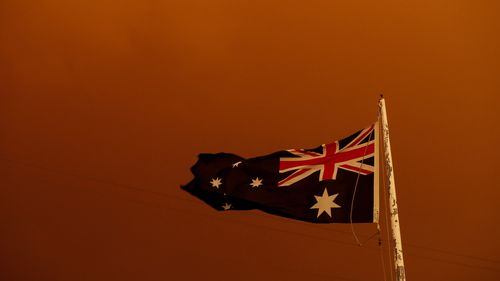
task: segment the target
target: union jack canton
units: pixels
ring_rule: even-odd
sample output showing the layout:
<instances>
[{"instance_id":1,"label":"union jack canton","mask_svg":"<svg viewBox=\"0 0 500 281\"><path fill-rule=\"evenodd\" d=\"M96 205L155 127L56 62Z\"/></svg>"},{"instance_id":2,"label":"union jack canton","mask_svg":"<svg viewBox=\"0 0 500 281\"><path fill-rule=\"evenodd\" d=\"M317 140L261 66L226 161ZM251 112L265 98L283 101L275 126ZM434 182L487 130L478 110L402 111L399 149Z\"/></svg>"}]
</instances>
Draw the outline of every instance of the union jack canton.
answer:
<instances>
[{"instance_id":1,"label":"union jack canton","mask_svg":"<svg viewBox=\"0 0 500 281\"><path fill-rule=\"evenodd\" d=\"M363 175L367 175L373 173L375 168L373 163L364 163L367 158L374 157L375 151L374 124L368 128L362 130L353 135L353 139L341 147L339 141L321 145L321 152L305 149L289 149L288 152L295 156L289 157L281 157L279 164L279 173L293 172L278 182L278 186L289 186L319 171L319 181L332 180L336 179L338 169L342 169Z\"/></svg>"}]
</instances>

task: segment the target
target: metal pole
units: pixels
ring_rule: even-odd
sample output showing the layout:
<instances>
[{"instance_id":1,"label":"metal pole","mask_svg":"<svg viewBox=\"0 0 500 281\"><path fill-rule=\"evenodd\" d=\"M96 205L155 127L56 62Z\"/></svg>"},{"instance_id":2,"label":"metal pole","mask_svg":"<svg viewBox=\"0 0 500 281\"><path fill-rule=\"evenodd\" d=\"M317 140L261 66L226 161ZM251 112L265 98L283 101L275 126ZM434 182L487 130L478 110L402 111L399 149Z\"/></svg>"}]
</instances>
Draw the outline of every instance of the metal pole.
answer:
<instances>
[{"instance_id":1,"label":"metal pole","mask_svg":"<svg viewBox=\"0 0 500 281\"><path fill-rule=\"evenodd\" d=\"M390 144L389 131L387 116L385 105L385 101L383 97L381 97L379 103L379 107L381 119L383 142L384 146L385 168L387 183L389 187L389 198L391 221L392 237L394 245L394 264L396 277L398 281L406 281L405 275L403 255L402 245L399 222L398 209L396 195L395 183L393 170L391 148Z\"/></svg>"}]
</instances>

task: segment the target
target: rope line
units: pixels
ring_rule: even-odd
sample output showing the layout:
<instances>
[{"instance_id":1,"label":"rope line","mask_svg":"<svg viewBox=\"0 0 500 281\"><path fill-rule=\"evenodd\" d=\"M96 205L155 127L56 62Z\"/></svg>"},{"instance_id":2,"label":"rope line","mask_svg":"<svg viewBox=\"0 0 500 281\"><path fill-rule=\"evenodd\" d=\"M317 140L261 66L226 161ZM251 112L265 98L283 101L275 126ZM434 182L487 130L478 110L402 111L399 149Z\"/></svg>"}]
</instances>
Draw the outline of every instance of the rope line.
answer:
<instances>
[{"instance_id":1,"label":"rope line","mask_svg":"<svg viewBox=\"0 0 500 281\"><path fill-rule=\"evenodd\" d=\"M387 281L387 277L385 263L384 259L382 243L382 239L380 227L380 224L377 223L378 244L382 269L383 275L383 280L386 281Z\"/></svg>"},{"instance_id":2,"label":"rope line","mask_svg":"<svg viewBox=\"0 0 500 281\"><path fill-rule=\"evenodd\" d=\"M350 216L350 224L352 233L356 241L359 246L363 246L358 237L356 234L354 227L352 217L353 219L353 216L354 202L357 190L359 180L360 176L360 173L357 173L356 181L355 184L353 194L351 201ZM363 166L366 154L370 141L371 138L375 130L375 128L373 128L368 137L368 140L365 146L365 150L362 157L359 170L360 169L361 170Z\"/></svg>"}]
</instances>

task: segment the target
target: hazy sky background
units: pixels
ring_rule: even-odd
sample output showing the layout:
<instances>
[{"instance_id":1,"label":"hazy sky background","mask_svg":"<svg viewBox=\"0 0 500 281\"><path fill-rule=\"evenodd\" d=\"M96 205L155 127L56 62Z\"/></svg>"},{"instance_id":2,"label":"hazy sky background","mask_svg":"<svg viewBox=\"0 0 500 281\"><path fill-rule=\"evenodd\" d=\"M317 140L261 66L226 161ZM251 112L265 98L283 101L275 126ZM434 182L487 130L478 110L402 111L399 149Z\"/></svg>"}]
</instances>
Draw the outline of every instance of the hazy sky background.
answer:
<instances>
[{"instance_id":1,"label":"hazy sky background","mask_svg":"<svg viewBox=\"0 0 500 281\"><path fill-rule=\"evenodd\" d=\"M0 2L0 280L74 280L384 280L380 257L382 253L390 281L386 237L380 250L375 236L362 247L357 246L348 225L316 225L273 216L256 211L219 213L179 189L192 178L189 169L200 152L232 152L248 158L288 148L308 148L346 136L376 121L378 95L384 92L388 109L407 276L407 280L500 280L500 186L498 182L500 89L500 26L498 1L187 1L110 1L5 0ZM356 225L356 231L364 240L376 233L375 225Z\"/></svg>"}]
</instances>

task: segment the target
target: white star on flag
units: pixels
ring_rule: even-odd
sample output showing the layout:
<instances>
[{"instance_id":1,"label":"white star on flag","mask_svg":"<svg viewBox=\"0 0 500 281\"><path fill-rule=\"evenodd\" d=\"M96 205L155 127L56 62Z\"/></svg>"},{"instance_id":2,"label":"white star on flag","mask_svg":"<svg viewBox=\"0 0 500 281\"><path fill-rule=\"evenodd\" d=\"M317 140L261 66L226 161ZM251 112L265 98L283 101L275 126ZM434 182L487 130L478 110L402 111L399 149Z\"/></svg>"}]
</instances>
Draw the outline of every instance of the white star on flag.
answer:
<instances>
[{"instance_id":1,"label":"white star on flag","mask_svg":"<svg viewBox=\"0 0 500 281\"><path fill-rule=\"evenodd\" d=\"M225 210L229 210L232 206L232 205L226 202L224 206L223 204L222 208Z\"/></svg>"},{"instance_id":2,"label":"white star on flag","mask_svg":"<svg viewBox=\"0 0 500 281\"><path fill-rule=\"evenodd\" d=\"M222 183L221 178L220 180L217 176L217 178L213 179L215 178L212 178L211 182L210 182L212 186L212 187L216 187L218 189L219 187Z\"/></svg>"},{"instance_id":3,"label":"white star on flag","mask_svg":"<svg viewBox=\"0 0 500 281\"><path fill-rule=\"evenodd\" d=\"M256 179L252 179L252 183L250 183L251 186L255 188L255 187L259 187L259 186L263 185L262 182L264 180L260 179L259 178L259 177L254 178Z\"/></svg>"},{"instance_id":4,"label":"white star on flag","mask_svg":"<svg viewBox=\"0 0 500 281\"><path fill-rule=\"evenodd\" d=\"M329 196L326 187L323 192L322 196L318 196L314 195L314 196L316 200L318 202L309 209L318 209L318 212L317 217L319 217L324 211L328 214L330 218L332 217L331 213L331 209L334 208L341 208L341 206L333 202L338 195L338 193L333 195Z\"/></svg>"},{"instance_id":5,"label":"white star on flag","mask_svg":"<svg viewBox=\"0 0 500 281\"><path fill-rule=\"evenodd\" d=\"M240 162L237 162L233 164L232 165L233 168L235 168L239 166L240 163L241 165L242 161L238 161Z\"/></svg>"}]
</instances>

